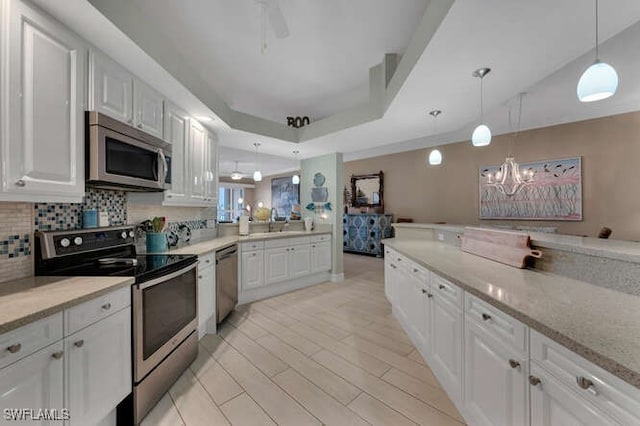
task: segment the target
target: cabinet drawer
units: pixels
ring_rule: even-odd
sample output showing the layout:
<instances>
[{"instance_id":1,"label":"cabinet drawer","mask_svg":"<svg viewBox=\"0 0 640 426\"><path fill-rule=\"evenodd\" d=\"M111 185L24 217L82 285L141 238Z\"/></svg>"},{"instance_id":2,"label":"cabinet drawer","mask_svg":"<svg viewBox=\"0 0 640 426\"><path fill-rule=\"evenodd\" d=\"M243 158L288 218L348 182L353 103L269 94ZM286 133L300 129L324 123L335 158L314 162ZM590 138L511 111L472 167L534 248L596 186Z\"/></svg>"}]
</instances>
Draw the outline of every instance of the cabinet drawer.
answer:
<instances>
[{"instance_id":1,"label":"cabinet drawer","mask_svg":"<svg viewBox=\"0 0 640 426\"><path fill-rule=\"evenodd\" d=\"M64 311L64 334L67 336L95 322L107 317L112 314L131 304L131 287L125 287L103 295L76 306Z\"/></svg>"},{"instance_id":2,"label":"cabinet drawer","mask_svg":"<svg viewBox=\"0 0 640 426\"><path fill-rule=\"evenodd\" d=\"M310 237L311 239L311 243L315 243L329 241L332 239L331 234L324 234L322 235L315 235Z\"/></svg>"},{"instance_id":3,"label":"cabinet drawer","mask_svg":"<svg viewBox=\"0 0 640 426\"><path fill-rule=\"evenodd\" d=\"M245 242L240 244L241 248L241 251L244 252L260 250L264 249L264 241L253 241L251 242Z\"/></svg>"},{"instance_id":4,"label":"cabinet drawer","mask_svg":"<svg viewBox=\"0 0 640 426\"><path fill-rule=\"evenodd\" d=\"M474 296L465 292L465 315L467 319L472 321L478 325L500 341L510 346L521 353L527 352L527 326L496 308Z\"/></svg>"},{"instance_id":5,"label":"cabinet drawer","mask_svg":"<svg viewBox=\"0 0 640 426\"><path fill-rule=\"evenodd\" d=\"M430 271L419 265L413 262L409 262L405 265L407 268L408 272L418 280L422 284L426 286L430 285Z\"/></svg>"},{"instance_id":6,"label":"cabinet drawer","mask_svg":"<svg viewBox=\"0 0 640 426\"><path fill-rule=\"evenodd\" d=\"M580 395L624 424L640 424L640 390L623 381L559 344L553 341L534 330L531 330L531 359Z\"/></svg>"},{"instance_id":7,"label":"cabinet drawer","mask_svg":"<svg viewBox=\"0 0 640 426\"><path fill-rule=\"evenodd\" d=\"M448 301L460 309L464 308L463 307L463 291L459 287L448 281L436 274L432 272L431 275L431 282L432 288L434 293L441 295L444 299Z\"/></svg>"},{"instance_id":8,"label":"cabinet drawer","mask_svg":"<svg viewBox=\"0 0 640 426\"><path fill-rule=\"evenodd\" d=\"M205 268L213 266L215 263L215 252L212 252L198 257L199 260L198 269L201 270Z\"/></svg>"},{"instance_id":9,"label":"cabinet drawer","mask_svg":"<svg viewBox=\"0 0 640 426\"><path fill-rule=\"evenodd\" d=\"M310 237L298 237L294 238L284 238L265 241L265 248L274 248L287 247L291 246L298 245L310 244Z\"/></svg>"},{"instance_id":10,"label":"cabinet drawer","mask_svg":"<svg viewBox=\"0 0 640 426\"><path fill-rule=\"evenodd\" d=\"M63 312L58 313L31 323L16 329L0 335L0 368L8 365L58 340L62 339L63 335L63 331L62 327L63 323Z\"/></svg>"}]
</instances>

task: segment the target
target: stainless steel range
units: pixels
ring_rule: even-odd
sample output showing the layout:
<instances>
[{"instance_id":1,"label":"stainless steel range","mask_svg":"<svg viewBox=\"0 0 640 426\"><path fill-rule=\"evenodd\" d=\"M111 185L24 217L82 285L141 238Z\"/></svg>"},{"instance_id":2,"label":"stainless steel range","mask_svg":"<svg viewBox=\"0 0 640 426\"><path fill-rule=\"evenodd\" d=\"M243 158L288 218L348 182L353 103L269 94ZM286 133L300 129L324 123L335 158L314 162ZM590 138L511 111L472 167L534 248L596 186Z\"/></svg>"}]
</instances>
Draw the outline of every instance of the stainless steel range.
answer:
<instances>
[{"instance_id":1,"label":"stainless steel range","mask_svg":"<svg viewBox=\"0 0 640 426\"><path fill-rule=\"evenodd\" d=\"M197 257L193 255L136 255L134 241L134 228L129 226L62 231L37 232L35 242L35 275L82 276L135 276L135 283L132 287L132 355L133 365L132 380L133 386L132 394L119 406L118 419L119 424L138 424L180 375L197 357L198 344L197 333Z\"/></svg>"}]
</instances>

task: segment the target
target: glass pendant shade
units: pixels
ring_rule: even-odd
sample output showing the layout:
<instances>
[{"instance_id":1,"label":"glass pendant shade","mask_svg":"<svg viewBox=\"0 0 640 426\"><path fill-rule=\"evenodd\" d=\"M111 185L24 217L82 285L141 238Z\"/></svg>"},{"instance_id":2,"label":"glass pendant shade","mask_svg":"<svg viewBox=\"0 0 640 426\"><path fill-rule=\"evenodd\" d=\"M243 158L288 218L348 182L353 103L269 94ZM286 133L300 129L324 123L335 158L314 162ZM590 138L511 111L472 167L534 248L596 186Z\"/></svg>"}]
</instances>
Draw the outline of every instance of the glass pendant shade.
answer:
<instances>
[{"instance_id":1,"label":"glass pendant shade","mask_svg":"<svg viewBox=\"0 0 640 426\"><path fill-rule=\"evenodd\" d=\"M477 126L472 135L472 145L478 147L482 146L486 146L490 144L492 136L489 127L483 124Z\"/></svg>"},{"instance_id":2,"label":"glass pendant shade","mask_svg":"<svg viewBox=\"0 0 640 426\"><path fill-rule=\"evenodd\" d=\"M296 174L292 176L292 184L297 185L300 183L300 178L298 174Z\"/></svg>"},{"instance_id":3,"label":"glass pendant shade","mask_svg":"<svg viewBox=\"0 0 640 426\"><path fill-rule=\"evenodd\" d=\"M591 102L605 99L615 94L618 84L618 75L614 68L610 65L604 62L596 61L582 75L579 80L577 87L577 96L581 102Z\"/></svg>"},{"instance_id":4,"label":"glass pendant shade","mask_svg":"<svg viewBox=\"0 0 640 426\"><path fill-rule=\"evenodd\" d=\"M430 152L428 159L429 164L432 165L440 165L442 162L442 156L441 152L437 149L435 149Z\"/></svg>"},{"instance_id":5,"label":"glass pendant shade","mask_svg":"<svg viewBox=\"0 0 640 426\"><path fill-rule=\"evenodd\" d=\"M253 174L253 180L256 182L260 182L262 179L262 175L260 171L259 170L255 170Z\"/></svg>"},{"instance_id":6,"label":"glass pendant shade","mask_svg":"<svg viewBox=\"0 0 640 426\"><path fill-rule=\"evenodd\" d=\"M242 179L243 175L242 174L238 169L238 161L236 161L236 166L234 170L231 174L231 179L234 180L238 180Z\"/></svg>"}]
</instances>

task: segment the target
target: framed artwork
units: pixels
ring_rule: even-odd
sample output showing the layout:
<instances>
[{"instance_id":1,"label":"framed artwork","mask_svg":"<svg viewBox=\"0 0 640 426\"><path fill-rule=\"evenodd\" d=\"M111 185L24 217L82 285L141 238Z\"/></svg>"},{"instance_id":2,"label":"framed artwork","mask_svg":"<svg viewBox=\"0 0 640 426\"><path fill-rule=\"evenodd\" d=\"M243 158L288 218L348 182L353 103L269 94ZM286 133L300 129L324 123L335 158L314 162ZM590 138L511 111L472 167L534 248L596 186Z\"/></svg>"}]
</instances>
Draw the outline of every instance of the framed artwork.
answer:
<instances>
[{"instance_id":1,"label":"framed artwork","mask_svg":"<svg viewBox=\"0 0 640 426\"><path fill-rule=\"evenodd\" d=\"M271 187L272 201L271 206L276 209L278 217L289 217L292 211L294 204L300 204L299 185L294 185L292 182L292 177L283 177L281 178L274 178L271 182Z\"/></svg>"},{"instance_id":2,"label":"framed artwork","mask_svg":"<svg viewBox=\"0 0 640 426\"><path fill-rule=\"evenodd\" d=\"M520 163L520 170L528 170L534 172L534 181L527 184L512 196L508 196L495 186L487 184L487 176L490 172L494 176L499 169L500 165L481 167L479 171L479 199L480 219L552 220L559 221L582 221L582 182L581 161L580 157L553 160Z\"/></svg>"}]
</instances>

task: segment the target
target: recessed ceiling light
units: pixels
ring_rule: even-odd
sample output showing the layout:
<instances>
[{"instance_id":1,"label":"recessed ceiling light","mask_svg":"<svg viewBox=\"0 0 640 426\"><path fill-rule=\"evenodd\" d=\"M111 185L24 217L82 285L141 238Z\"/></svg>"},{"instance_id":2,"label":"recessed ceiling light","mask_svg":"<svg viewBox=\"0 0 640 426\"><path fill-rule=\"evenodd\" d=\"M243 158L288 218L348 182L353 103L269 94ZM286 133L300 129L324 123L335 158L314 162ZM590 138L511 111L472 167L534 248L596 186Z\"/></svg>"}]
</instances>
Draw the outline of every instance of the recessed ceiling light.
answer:
<instances>
[{"instance_id":1,"label":"recessed ceiling light","mask_svg":"<svg viewBox=\"0 0 640 426\"><path fill-rule=\"evenodd\" d=\"M213 118L209 116L205 116L199 115L194 117L200 121L206 121L204 122L212 121L213 119Z\"/></svg>"}]
</instances>

